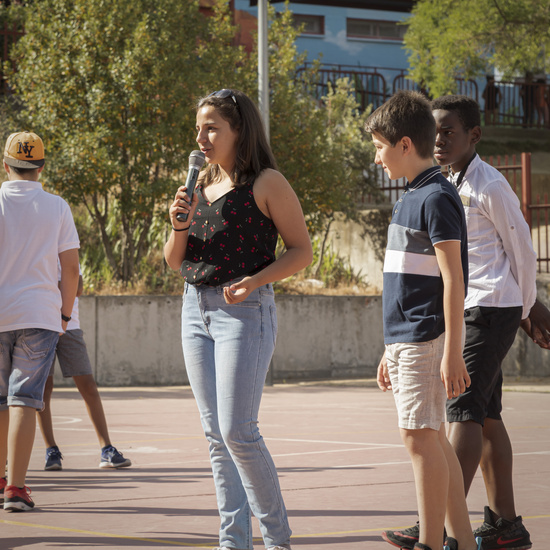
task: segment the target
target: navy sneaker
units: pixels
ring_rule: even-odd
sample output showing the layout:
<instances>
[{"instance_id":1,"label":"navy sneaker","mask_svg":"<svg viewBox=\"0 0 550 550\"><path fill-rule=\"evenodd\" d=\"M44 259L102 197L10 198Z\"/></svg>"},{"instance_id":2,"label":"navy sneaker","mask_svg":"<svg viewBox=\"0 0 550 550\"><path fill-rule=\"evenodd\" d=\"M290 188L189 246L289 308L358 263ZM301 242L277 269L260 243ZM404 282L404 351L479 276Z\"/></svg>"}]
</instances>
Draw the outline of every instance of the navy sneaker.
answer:
<instances>
[{"instance_id":1,"label":"navy sneaker","mask_svg":"<svg viewBox=\"0 0 550 550\"><path fill-rule=\"evenodd\" d=\"M484 523L474 531L474 536L481 539L481 550L498 550L502 549L511 550L526 550L532 547L529 533L524 526L522 521L522 517L518 516L512 521L500 518L487 506L484 507Z\"/></svg>"},{"instance_id":2,"label":"navy sneaker","mask_svg":"<svg viewBox=\"0 0 550 550\"><path fill-rule=\"evenodd\" d=\"M63 457L58 447L57 446L53 446L46 449L46 460L44 470L62 470L62 466L61 461Z\"/></svg>"},{"instance_id":3,"label":"navy sneaker","mask_svg":"<svg viewBox=\"0 0 550 550\"><path fill-rule=\"evenodd\" d=\"M128 467L132 464L130 459L124 457L113 445L109 445L102 448L101 459L99 466L101 468L119 468Z\"/></svg>"}]
</instances>

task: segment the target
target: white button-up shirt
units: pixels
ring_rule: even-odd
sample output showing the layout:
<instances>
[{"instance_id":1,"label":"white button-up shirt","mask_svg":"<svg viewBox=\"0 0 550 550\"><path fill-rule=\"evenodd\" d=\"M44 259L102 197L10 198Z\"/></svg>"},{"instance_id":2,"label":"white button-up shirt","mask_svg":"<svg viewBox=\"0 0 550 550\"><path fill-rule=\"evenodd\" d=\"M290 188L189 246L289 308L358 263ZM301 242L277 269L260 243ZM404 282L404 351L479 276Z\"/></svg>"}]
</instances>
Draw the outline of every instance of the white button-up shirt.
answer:
<instances>
[{"instance_id":1,"label":"white button-up shirt","mask_svg":"<svg viewBox=\"0 0 550 550\"><path fill-rule=\"evenodd\" d=\"M536 299L536 259L529 228L521 212L519 200L504 176L497 170L476 156L469 165L458 189L465 211L468 235L469 275L468 291L465 303L465 309L477 306L496 307L523 307L522 318L526 318ZM456 183L459 173L450 175L451 182Z\"/></svg>"}]
</instances>

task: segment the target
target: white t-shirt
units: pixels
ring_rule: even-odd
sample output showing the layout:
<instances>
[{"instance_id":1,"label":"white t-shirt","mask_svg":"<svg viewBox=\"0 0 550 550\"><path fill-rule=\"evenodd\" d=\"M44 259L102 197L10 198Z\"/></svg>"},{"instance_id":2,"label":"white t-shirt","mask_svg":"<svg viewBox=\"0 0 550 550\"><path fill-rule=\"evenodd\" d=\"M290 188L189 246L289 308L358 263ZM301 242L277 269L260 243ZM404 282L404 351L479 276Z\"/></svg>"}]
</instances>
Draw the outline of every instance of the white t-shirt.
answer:
<instances>
[{"instance_id":1,"label":"white t-shirt","mask_svg":"<svg viewBox=\"0 0 550 550\"><path fill-rule=\"evenodd\" d=\"M61 295L58 287L57 266L59 253L79 247L79 239L69 206L61 197L45 192L39 182L21 181L5 181L0 188L0 333L27 328L38 328L61 332Z\"/></svg>"},{"instance_id":2,"label":"white t-shirt","mask_svg":"<svg viewBox=\"0 0 550 550\"><path fill-rule=\"evenodd\" d=\"M523 307L522 319L527 317L536 299L536 254L533 248L529 227L521 213L519 200L503 175L476 155L468 167L458 189L465 211L468 235L469 277L468 289L465 305L466 309L477 306L496 307ZM458 179L458 174L453 174L450 179L454 182Z\"/></svg>"}]
</instances>

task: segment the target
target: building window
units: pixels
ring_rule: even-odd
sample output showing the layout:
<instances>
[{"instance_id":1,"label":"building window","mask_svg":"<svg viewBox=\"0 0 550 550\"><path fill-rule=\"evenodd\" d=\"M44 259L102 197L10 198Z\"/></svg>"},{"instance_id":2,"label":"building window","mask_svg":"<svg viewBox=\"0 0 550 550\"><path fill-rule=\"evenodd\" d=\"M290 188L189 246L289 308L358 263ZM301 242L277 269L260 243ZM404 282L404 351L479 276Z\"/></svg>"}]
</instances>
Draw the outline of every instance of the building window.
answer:
<instances>
[{"instance_id":1,"label":"building window","mask_svg":"<svg viewBox=\"0 0 550 550\"><path fill-rule=\"evenodd\" d=\"M299 14L293 14L293 19L295 27L299 27L303 25L302 34L324 35L324 16L320 16Z\"/></svg>"},{"instance_id":2,"label":"building window","mask_svg":"<svg viewBox=\"0 0 550 550\"><path fill-rule=\"evenodd\" d=\"M376 39L387 40L395 40L402 41L405 33L407 29L406 25L396 23L398 22L373 20L355 19L347 18L347 38L354 38Z\"/></svg>"}]
</instances>

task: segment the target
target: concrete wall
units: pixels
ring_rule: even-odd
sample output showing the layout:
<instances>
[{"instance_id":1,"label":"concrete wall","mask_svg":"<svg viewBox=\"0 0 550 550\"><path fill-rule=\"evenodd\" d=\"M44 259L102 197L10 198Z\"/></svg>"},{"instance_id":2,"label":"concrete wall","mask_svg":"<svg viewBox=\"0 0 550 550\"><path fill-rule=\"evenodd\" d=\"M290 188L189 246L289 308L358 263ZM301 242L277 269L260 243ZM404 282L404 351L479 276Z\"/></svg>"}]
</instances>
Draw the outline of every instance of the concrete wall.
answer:
<instances>
[{"instance_id":1,"label":"concrete wall","mask_svg":"<svg viewBox=\"0 0 550 550\"><path fill-rule=\"evenodd\" d=\"M282 295L276 297L279 323L278 339L270 376L273 381L374 377L380 356L383 352L381 296L306 296ZM81 322L97 382L101 386L180 385L188 383L183 360L180 341L181 322L180 317L181 299L177 297L146 296L90 297L84 296L80 301ZM550 351L544 351L529 341L521 330L513 347L505 362L504 369L506 375L550 377ZM539 298L550 307L549 291L550 278L539 280ZM73 380L63 380L56 368L56 385L71 385Z\"/></svg>"}]
</instances>

